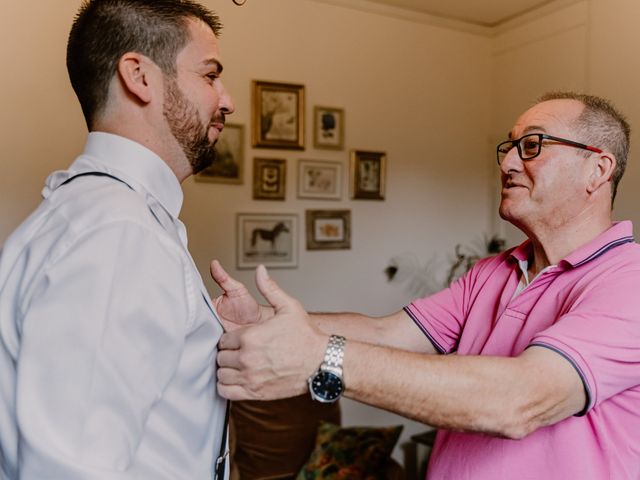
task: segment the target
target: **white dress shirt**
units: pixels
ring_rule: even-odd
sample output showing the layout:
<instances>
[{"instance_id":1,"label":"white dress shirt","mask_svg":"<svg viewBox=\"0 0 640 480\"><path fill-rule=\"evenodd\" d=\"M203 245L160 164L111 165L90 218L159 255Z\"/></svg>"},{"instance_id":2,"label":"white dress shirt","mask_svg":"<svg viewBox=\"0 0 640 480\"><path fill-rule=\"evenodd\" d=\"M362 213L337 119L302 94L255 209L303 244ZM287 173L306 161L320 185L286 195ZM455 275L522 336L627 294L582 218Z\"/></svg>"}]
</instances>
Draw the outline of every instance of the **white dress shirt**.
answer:
<instances>
[{"instance_id":1,"label":"white dress shirt","mask_svg":"<svg viewBox=\"0 0 640 480\"><path fill-rule=\"evenodd\" d=\"M222 330L188 249L184 225L177 218L184 198L178 180L166 164L154 153L131 140L104 133L90 133L84 152L67 171L54 172L46 181L41 206L7 239L0 257L0 479L5 480L83 479L191 480L212 479L224 427L225 401L217 395L215 379L216 346ZM85 175L63 184L68 179L84 172L101 172L116 177Z\"/></svg>"}]
</instances>

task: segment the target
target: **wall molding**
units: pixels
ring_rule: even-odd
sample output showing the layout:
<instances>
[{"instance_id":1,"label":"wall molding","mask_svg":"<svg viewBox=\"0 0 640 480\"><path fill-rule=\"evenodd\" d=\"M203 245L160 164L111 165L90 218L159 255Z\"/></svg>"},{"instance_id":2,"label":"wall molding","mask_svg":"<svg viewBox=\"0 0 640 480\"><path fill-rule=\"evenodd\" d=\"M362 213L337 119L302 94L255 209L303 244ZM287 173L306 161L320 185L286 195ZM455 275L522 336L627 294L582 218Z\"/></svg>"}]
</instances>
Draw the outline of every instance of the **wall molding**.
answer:
<instances>
[{"instance_id":1,"label":"wall molding","mask_svg":"<svg viewBox=\"0 0 640 480\"><path fill-rule=\"evenodd\" d=\"M527 22L500 33L494 37L493 57L524 46L557 36L579 28L587 28L589 24L589 7L588 0L580 0L566 4L561 8L545 14L539 13Z\"/></svg>"},{"instance_id":2,"label":"wall molding","mask_svg":"<svg viewBox=\"0 0 640 480\"><path fill-rule=\"evenodd\" d=\"M538 18L543 17L556 12L577 3L584 3L590 0L557 0L552 3L546 4L542 6L511 19L493 27L492 35L496 36L506 32L524 24L530 23Z\"/></svg>"},{"instance_id":3,"label":"wall molding","mask_svg":"<svg viewBox=\"0 0 640 480\"><path fill-rule=\"evenodd\" d=\"M576 3L588 1L589 0L556 0L494 26L486 26L464 21L410 10L399 7L385 5L367 0L310 0L316 2L346 8L422 24L435 26L488 37L494 37L541 17L555 12Z\"/></svg>"},{"instance_id":4,"label":"wall molding","mask_svg":"<svg viewBox=\"0 0 640 480\"><path fill-rule=\"evenodd\" d=\"M447 18L413 11L403 8L384 5L366 0L310 0L316 2L351 9L417 23L422 24L435 26L489 37L493 35L493 28L474 24L467 22Z\"/></svg>"}]
</instances>

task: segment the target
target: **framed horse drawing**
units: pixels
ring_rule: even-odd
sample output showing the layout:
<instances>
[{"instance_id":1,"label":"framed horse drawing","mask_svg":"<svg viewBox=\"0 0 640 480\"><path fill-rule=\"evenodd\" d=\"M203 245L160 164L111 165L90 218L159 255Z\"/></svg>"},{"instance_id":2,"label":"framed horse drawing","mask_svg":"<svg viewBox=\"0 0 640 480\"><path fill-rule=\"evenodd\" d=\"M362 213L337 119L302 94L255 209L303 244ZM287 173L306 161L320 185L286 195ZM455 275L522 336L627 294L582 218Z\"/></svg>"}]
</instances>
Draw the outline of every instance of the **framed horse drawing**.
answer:
<instances>
[{"instance_id":1,"label":"framed horse drawing","mask_svg":"<svg viewBox=\"0 0 640 480\"><path fill-rule=\"evenodd\" d=\"M261 263L270 268L297 268L298 215L294 214L263 214L237 213L237 269L244 269L254 268Z\"/></svg>"}]
</instances>

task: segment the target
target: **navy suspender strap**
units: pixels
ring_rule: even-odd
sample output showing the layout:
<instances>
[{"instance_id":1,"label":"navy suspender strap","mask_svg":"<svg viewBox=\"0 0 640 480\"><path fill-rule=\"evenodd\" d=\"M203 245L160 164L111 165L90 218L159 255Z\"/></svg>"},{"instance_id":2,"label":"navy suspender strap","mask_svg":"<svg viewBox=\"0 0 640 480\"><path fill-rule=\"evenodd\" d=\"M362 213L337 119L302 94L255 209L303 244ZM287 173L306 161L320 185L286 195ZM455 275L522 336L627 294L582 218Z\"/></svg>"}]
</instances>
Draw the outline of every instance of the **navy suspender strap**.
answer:
<instances>
[{"instance_id":1,"label":"navy suspender strap","mask_svg":"<svg viewBox=\"0 0 640 480\"><path fill-rule=\"evenodd\" d=\"M107 173L95 171L86 172L75 175L69 178L60 184L58 188L68 183L77 178L84 176L98 176L109 177L122 183L123 183L131 188L127 183L113 175Z\"/></svg>"},{"instance_id":2,"label":"navy suspender strap","mask_svg":"<svg viewBox=\"0 0 640 480\"><path fill-rule=\"evenodd\" d=\"M225 416L223 434L220 447L220 451L215 466L215 479L224 480L224 478L226 467L228 452L226 452L227 436L230 411L230 401L226 401ZM110 174L102 172L93 171L78 174L69 178L59 185L60 187L79 177L86 176L100 176L109 177L122 183L129 186L126 182Z\"/></svg>"},{"instance_id":3,"label":"navy suspender strap","mask_svg":"<svg viewBox=\"0 0 640 480\"><path fill-rule=\"evenodd\" d=\"M227 438L227 434L229 426L229 419L231 402L227 399L226 404L225 418L223 434L220 447L220 452L218 457L216 461L215 476L216 480L224 480L225 471L227 460L228 453L226 450Z\"/></svg>"}]
</instances>

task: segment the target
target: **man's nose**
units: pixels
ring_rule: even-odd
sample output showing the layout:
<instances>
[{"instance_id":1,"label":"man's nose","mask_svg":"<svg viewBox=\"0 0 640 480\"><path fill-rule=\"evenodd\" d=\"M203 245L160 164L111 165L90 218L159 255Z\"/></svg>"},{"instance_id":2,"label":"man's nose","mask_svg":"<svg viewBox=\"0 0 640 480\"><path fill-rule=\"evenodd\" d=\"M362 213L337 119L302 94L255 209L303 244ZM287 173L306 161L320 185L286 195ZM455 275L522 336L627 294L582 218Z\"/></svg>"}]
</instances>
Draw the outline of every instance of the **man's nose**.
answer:
<instances>
[{"instance_id":1,"label":"man's nose","mask_svg":"<svg viewBox=\"0 0 640 480\"><path fill-rule=\"evenodd\" d=\"M518 148L515 146L509 150L509 151L503 158L500 164L500 169L502 173L506 174L511 171L520 171L522 168L523 162L519 155Z\"/></svg>"},{"instance_id":2,"label":"man's nose","mask_svg":"<svg viewBox=\"0 0 640 480\"><path fill-rule=\"evenodd\" d=\"M222 112L226 115L232 114L235 110L235 106L230 94L226 89L221 81L219 81L218 84L220 99L219 107Z\"/></svg>"}]
</instances>

